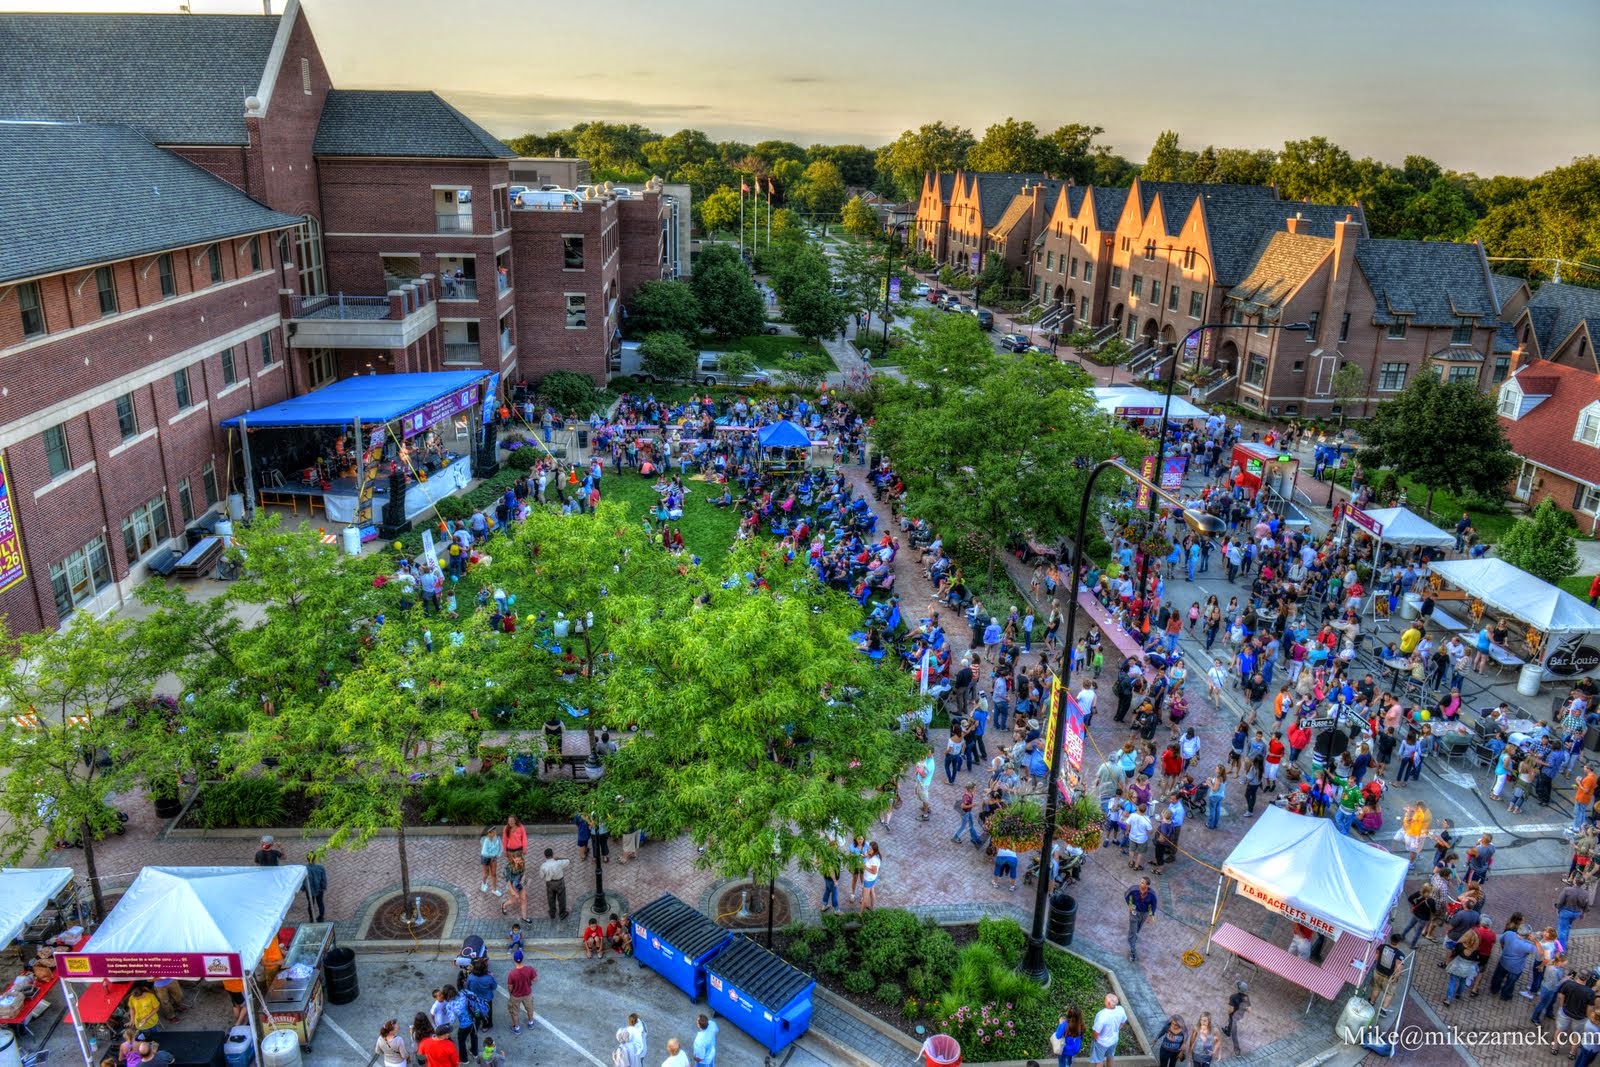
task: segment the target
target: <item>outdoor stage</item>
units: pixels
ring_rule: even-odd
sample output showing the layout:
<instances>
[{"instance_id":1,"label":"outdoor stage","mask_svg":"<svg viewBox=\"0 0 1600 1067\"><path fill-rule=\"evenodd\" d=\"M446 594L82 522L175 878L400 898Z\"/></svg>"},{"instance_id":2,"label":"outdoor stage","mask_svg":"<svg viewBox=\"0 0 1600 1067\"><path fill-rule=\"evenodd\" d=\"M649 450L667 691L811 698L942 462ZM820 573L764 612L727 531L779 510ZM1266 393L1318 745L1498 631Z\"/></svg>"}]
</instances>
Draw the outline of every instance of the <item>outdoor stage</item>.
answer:
<instances>
[{"instance_id":1,"label":"outdoor stage","mask_svg":"<svg viewBox=\"0 0 1600 1067\"><path fill-rule=\"evenodd\" d=\"M305 485L288 485L259 488L259 500L262 505L290 506L297 514L302 503L312 515L320 507L330 522L350 523L354 521L357 508L357 478L341 477L330 481L328 489ZM406 516L408 520L427 510L440 499L466 486L471 478L471 458L462 455L428 476L427 481L413 481L408 484L406 496ZM373 482L373 509L380 510L388 501L388 477L381 477Z\"/></svg>"}]
</instances>

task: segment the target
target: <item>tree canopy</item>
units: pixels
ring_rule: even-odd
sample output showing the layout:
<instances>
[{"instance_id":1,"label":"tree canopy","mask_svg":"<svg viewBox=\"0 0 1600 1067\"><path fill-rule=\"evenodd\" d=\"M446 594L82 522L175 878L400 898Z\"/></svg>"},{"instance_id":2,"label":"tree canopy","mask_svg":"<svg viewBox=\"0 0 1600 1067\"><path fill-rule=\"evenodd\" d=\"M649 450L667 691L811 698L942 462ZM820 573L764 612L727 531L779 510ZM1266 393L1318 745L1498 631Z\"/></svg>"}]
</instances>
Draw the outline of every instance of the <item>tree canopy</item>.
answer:
<instances>
[{"instance_id":1,"label":"tree canopy","mask_svg":"<svg viewBox=\"0 0 1600 1067\"><path fill-rule=\"evenodd\" d=\"M1402 476L1409 476L1428 489L1430 511L1434 491L1441 490L1498 498L1519 466L1497 416L1495 399L1479 392L1474 382L1442 383L1436 375L1424 371L1398 395L1379 405L1364 429L1360 461L1369 468L1385 467Z\"/></svg>"},{"instance_id":2,"label":"tree canopy","mask_svg":"<svg viewBox=\"0 0 1600 1067\"><path fill-rule=\"evenodd\" d=\"M701 324L719 337L737 337L759 332L764 320L764 303L748 269L733 246L725 244L709 244L696 257L691 283L701 310Z\"/></svg>"},{"instance_id":3,"label":"tree canopy","mask_svg":"<svg viewBox=\"0 0 1600 1067\"><path fill-rule=\"evenodd\" d=\"M650 280L639 285L629 299L627 307L627 323L630 334L641 336L659 330L673 331L689 336L695 335L700 328L701 308L692 288L688 283L677 280Z\"/></svg>"},{"instance_id":4,"label":"tree canopy","mask_svg":"<svg viewBox=\"0 0 1600 1067\"><path fill-rule=\"evenodd\" d=\"M1572 516L1555 505L1551 499L1546 498L1537 505L1531 515L1519 518L1495 546L1496 554L1505 561L1550 584L1556 584L1579 570L1574 523Z\"/></svg>"},{"instance_id":5,"label":"tree canopy","mask_svg":"<svg viewBox=\"0 0 1600 1067\"><path fill-rule=\"evenodd\" d=\"M696 373L699 352L679 333L663 330L648 334L641 343L639 351L642 372L651 376L669 381L687 380Z\"/></svg>"}]
</instances>

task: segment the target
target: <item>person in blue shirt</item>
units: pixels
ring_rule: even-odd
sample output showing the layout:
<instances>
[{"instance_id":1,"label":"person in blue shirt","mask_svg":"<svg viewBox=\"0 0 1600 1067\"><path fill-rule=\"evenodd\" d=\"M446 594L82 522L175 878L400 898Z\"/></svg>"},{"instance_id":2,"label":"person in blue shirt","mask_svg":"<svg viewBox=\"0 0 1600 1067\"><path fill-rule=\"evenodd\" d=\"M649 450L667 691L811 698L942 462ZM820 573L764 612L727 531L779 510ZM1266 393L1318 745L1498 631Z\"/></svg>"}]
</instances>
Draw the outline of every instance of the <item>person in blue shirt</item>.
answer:
<instances>
[{"instance_id":1,"label":"person in blue shirt","mask_svg":"<svg viewBox=\"0 0 1600 1067\"><path fill-rule=\"evenodd\" d=\"M704 1014L700 1014L697 1019L698 1032L695 1036L692 1047L693 1063L699 1067L715 1067L716 1049L716 1039L719 1027L717 1023Z\"/></svg>"}]
</instances>

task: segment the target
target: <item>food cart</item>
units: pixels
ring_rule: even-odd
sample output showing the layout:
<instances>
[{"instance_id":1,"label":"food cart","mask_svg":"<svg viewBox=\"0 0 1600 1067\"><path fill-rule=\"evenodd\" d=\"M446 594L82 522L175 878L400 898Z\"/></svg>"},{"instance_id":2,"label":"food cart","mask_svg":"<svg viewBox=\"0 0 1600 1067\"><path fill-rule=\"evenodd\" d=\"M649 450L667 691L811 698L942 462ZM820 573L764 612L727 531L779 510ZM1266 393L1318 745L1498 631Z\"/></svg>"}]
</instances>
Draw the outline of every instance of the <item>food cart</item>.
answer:
<instances>
[{"instance_id":1,"label":"food cart","mask_svg":"<svg viewBox=\"0 0 1600 1067\"><path fill-rule=\"evenodd\" d=\"M1300 461L1290 454L1257 442L1241 442L1235 445L1232 457L1232 466L1236 473L1238 483L1244 488L1247 498L1253 500L1263 487L1285 500L1289 500Z\"/></svg>"},{"instance_id":2,"label":"food cart","mask_svg":"<svg viewBox=\"0 0 1600 1067\"><path fill-rule=\"evenodd\" d=\"M325 997L323 965L327 954L333 944L333 925L329 923L306 923L295 930L281 965L265 987L263 1000L264 1026L268 1031L284 1029L295 1031L303 1048L309 1048L324 1007Z\"/></svg>"}]
</instances>

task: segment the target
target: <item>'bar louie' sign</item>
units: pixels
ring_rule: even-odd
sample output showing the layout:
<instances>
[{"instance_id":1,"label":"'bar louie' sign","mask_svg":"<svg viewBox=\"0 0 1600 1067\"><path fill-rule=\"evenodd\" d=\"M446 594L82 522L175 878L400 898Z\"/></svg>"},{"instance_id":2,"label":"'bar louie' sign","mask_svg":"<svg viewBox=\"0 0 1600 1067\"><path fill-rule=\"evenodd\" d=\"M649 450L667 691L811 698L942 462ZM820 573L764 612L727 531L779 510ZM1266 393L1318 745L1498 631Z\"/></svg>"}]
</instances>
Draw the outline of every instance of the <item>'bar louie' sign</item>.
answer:
<instances>
[{"instance_id":1,"label":"'bar louie' sign","mask_svg":"<svg viewBox=\"0 0 1600 1067\"><path fill-rule=\"evenodd\" d=\"M1246 898L1289 917L1301 925L1325 936L1331 940L1337 940L1343 932L1340 928L1319 917L1311 915L1264 890L1241 880L1238 884L1238 893Z\"/></svg>"}]
</instances>

